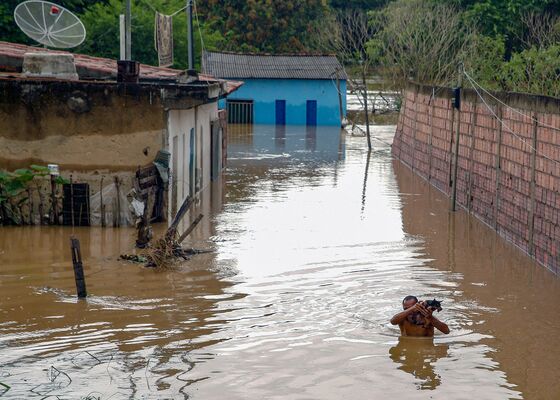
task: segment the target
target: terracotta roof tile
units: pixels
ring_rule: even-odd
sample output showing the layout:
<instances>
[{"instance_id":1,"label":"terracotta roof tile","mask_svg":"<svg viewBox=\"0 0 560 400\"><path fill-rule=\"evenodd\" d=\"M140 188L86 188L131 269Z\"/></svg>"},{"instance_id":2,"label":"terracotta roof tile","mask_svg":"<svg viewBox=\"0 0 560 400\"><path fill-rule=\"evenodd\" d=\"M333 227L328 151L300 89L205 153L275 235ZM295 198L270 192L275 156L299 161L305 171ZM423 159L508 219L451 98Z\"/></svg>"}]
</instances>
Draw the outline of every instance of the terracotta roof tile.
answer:
<instances>
[{"instance_id":1,"label":"terracotta roof tile","mask_svg":"<svg viewBox=\"0 0 560 400\"><path fill-rule=\"evenodd\" d=\"M91 56L81 54L71 53L74 56L75 64L81 79L90 76L97 78L101 77L116 78L117 70L117 60ZM17 60L23 62L24 53L46 51L41 47L35 47L22 44L0 41L0 56ZM176 78L185 71L176 69L140 64L140 78L151 79L171 79ZM243 84L242 82L226 81L226 91L228 94L236 90ZM222 79L218 79L208 74L199 74L199 80L209 82L216 82L225 81ZM58 53L70 53L68 52L53 50L48 50L49 52ZM4 74L3 79L8 75L14 76L13 72L12 74Z\"/></svg>"},{"instance_id":2,"label":"terracotta roof tile","mask_svg":"<svg viewBox=\"0 0 560 400\"><path fill-rule=\"evenodd\" d=\"M74 55L76 67L98 72L103 72L116 76L117 66L117 61L113 59L89 56L87 55L70 53ZM23 59L23 55L27 52L35 52L46 51L41 47L36 47L20 44L0 41L0 55ZM144 64L141 64L140 71L142 77L165 78L174 78L183 71L169 68L157 67ZM58 53L69 53L62 51L48 49L49 52Z\"/></svg>"}]
</instances>

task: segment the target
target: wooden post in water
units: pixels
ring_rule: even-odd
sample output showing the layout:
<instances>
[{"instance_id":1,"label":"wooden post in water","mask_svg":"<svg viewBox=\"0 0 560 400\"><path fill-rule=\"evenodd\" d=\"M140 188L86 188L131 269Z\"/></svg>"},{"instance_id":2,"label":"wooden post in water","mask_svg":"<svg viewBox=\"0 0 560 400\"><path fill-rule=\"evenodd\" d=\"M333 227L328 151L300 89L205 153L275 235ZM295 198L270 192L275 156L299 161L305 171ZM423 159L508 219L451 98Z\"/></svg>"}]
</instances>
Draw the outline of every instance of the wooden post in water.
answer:
<instances>
[{"instance_id":1,"label":"wooden post in water","mask_svg":"<svg viewBox=\"0 0 560 400\"><path fill-rule=\"evenodd\" d=\"M454 164L452 178L452 183L451 204L450 208L452 212L456 211L457 184L457 180L459 151L460 130L461 122L461 100L463 76L462 67L459 67L458 92L455 95L459 97L455 99L455 105L457 109L457 121L454 148L455 146L454 157Z\"/></svg>"},{"instance_id":2,"label":"wooden post in water","mask_svg":"<svg viewBox=\"0 0 560 400\"><path fill-rule=\"evenodd\" d=\"M371 152L372 147L370 133L369 119L368 100L367 87L366 72L365 70L366 66L362 66L362 75L363 93L362 93L364 101L366 129L368 148Z\"/></svg>"},{"instance_id":3,"label":"wooden post in water","mask_svg":"<svg viewBox=\"0 0 560 400\"><path fill-rule=\"evenodd\" d=\"M530 193L531 198L530 202L529 219L528 221L529 229L528 247L530 256L534 256L534 231L535 209L536 185L536 164L537 142L538 120L537 113L533 117L534 124L533 125L532 145L531 160L531 170Z\"/></svg>"},{"instance_id":4,"label":"wooden post in water","mask_svg":"<svg viewBox=\"0 0 560 400\"><path fill-rule=\"evenodd\" d=\"M70 238L71 243L71 247L73 267L78 298L85 298L87 295L85 277L84 275L79 240L74 237Z\"/></svg>"}]
</instances>

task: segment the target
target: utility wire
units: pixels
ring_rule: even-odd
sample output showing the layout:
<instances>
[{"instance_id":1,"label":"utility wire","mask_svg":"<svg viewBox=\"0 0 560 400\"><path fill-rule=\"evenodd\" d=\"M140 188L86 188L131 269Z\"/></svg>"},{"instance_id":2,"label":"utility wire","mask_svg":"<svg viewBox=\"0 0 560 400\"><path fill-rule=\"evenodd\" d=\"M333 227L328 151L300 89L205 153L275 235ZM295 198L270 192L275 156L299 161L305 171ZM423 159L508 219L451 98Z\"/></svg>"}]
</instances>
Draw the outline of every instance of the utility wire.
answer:
<instances>
[{"instance_id":1,"label":"utility wire","mask_svg":"<svg viewBox=\"0 0 560 400\"><path fill-rule=\"evenodd\" d=\"M194 6L195 18L197 23L199 34L201 45L201 54L204 54L205 50L205 46L204 44L202 32L200 27L200 23L198 15L198 10L196 0L193 0L194 4Z\"/></svg>"},{"instance_id":2,"label":"utility wire","mask_svg":"<svg viewBox=\"0 0 560 400\"><path fill-rule=\"evenodd\" d=\"M500 122L502 126L506 128L509 132L526 146L532 150L536 153L538 153L537 149L530 144L524 139L517 134L501 119L498 116L493 110L478 90L475 82L472 80L468 74L464 74L470 82L473 88L479 97L493 116ZM538 154L542 157L548 160L560 165L559 161L551 158L543 154Z\"/></svg>"},{"instance_id":3,"label":"utility wire","mask_svg":"<svg viewBox=\"0 0 560 400\"><path fill-rule=\"evenodd\" d=\"M532 118L531 116L524 113L515 108L508 105L495 96L490 92L483 87L477 82L463 69L463 71L466 77L477 86L485 93L504 106L509 109L518 114L530 119ZM542 122L539 122L539 125L550 128L555 130L560 131L560 128L546 124Z\"/></svg>"},{"instance_id":4,"label":"utility wire","mask_svg":"<svg viewBox=\"0 0 560 400\"><path fill-rule=\"evenodd\" d=\"M150 8L153 12L158 13L164 15L166 15L160 12L151 4L146 0L141 0L144 4ZM186 9L188 7L186 6L185 6L169 15L170 17L174 17L175 16Z\"/></svg>"},{"instance_id":5,"label":"utility wire","mask_svg":"<svg viewBox=\"0 0 560 400\"><path fill-rule=\"evenodd\" d=\"M173 17L183 11L188 7L186 6L176 11L169 16Z\"/></svg>"}]
</instances>

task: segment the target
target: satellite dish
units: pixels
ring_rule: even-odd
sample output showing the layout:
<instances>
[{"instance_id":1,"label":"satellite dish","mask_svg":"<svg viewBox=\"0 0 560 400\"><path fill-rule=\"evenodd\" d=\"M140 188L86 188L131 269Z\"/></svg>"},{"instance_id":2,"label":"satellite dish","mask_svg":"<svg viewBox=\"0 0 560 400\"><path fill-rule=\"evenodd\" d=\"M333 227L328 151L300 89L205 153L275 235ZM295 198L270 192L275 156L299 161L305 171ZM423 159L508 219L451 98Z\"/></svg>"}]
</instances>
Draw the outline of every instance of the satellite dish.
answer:
<instances>
[{"instance_id":1,"label":"satellite dish","mask_svg":"<svg viewBox=\"0 0 560 400\"><path fill-rule=\"evenodd\" d=\"M65 8L56 4L47 1L31 0L19 4L15 9L14 14L15 21L20 29L28 36L39 43L47 47L62 48L70 48L78 46L85 40L86 32L84 25L79 18Z\"/></svg>"}]
</instances>

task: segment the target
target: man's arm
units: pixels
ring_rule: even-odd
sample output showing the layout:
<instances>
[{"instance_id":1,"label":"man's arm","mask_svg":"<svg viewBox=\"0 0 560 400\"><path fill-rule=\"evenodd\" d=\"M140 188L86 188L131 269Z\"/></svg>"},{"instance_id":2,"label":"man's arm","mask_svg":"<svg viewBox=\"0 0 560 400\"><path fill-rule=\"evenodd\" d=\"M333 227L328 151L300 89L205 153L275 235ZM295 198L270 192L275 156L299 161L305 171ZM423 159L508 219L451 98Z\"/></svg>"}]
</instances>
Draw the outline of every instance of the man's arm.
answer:
<instances>
[{"instance_id":1,"label":"man's arm","mask_svg":"<svg viewBox=\"0 0 560 400\"><path fill-rule=\"evenodd\" d=\"M431 321L432 325L440 331L445 334L449 334L450 332L448 325L438 319L434 316L432 314L431 319Z\"/></svg>"},{"instance_id":2,"label":"man's arm","mask_svg":"<svg viewBox=\"0 0 560 400\"><path fill-rule=\"evenodd\" d=\"M427 308L423 305L420 303L418 303L419 305L418 309L431 324L440 331L445 334L448 334L450 331L448 325L438 319L433 315L433 311L432 310Z\"/></svg>"},{"instance_id":3,"label":"man's arm","mask_svg":"<svg viewBox=\"0 0 560 400\"><path fill-rule=\"evenodd\" d=\"M407 316L416 311L417 311L417 307L418 303L413 306L395 315L391 318L390 323L393 325L398 325L402 323L407 317Z\"/></svg>"}]
</instances>

